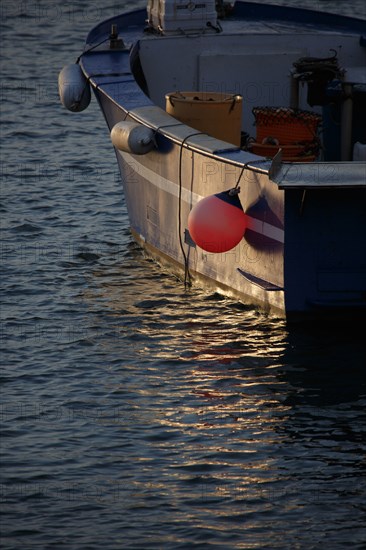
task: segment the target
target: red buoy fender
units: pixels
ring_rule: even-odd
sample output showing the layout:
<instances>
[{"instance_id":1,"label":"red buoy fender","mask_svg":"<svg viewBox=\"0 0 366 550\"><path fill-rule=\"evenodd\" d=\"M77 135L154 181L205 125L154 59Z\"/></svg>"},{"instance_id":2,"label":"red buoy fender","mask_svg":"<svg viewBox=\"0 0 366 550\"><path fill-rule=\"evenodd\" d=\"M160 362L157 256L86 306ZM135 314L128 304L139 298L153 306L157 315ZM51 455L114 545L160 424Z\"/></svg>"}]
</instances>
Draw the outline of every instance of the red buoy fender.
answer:
<instances>
[{"instance_id":1,"label":"red buoy fender","mask_svg":"<svg viewBox=\"0 0 366 550\"><path fill-rule=\"evenodd\" d=\"M188 218L188 227L190 234L196 245L208 252L216 253L220 253L228 251L235 247L242 239L246 228L246 218L239 198L237 193L232 194L230 190L206 197L198 202L192 209Z\"/></svg>"}]
</instances>

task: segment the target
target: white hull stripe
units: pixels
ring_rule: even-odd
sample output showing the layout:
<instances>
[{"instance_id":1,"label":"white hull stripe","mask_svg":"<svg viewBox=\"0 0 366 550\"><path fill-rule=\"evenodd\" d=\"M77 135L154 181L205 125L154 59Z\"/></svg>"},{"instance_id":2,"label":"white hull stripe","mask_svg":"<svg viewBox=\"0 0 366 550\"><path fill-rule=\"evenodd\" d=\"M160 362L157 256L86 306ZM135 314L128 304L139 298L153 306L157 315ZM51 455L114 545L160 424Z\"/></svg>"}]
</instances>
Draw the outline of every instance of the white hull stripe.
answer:
<instances>
[{"instance_id":1,"label":"white hull stripe","mask_svg":"<svg viewBox=\"0 0 366 550\"><path fill-rule=\"evenodd\" d=\"M266 237L276 241L280 243L284 243L284 230L261 220L252 217L247 215L247 228Z\"/></svg>"},{"instance_id":2,"label":"white hull stripe","mask_svg":"<svg viewBox=\"0 0 366 550\"><path fill-rule=\"evenodd\" d=\"M129 153L119 151L119 153L123 159L137 175L147 180L161 190L179 198L179 184L165 178L131 157ZM284 232L282 229L268 223L247 215L248 225L247 224L248 229L281 243L284 243ZM192 206L205 197L198 194L182 188L181 193L182 200Z\"/></svg>"}]
</instances>

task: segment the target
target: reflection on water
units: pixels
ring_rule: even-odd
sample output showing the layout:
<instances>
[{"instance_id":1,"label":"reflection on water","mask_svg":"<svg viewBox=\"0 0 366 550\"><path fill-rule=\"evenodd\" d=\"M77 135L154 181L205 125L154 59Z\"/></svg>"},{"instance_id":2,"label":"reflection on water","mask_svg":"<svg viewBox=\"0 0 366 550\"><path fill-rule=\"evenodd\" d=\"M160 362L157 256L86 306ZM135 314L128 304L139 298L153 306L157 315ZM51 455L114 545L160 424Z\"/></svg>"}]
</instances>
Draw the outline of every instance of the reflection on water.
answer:
<instances>
[{"instance_id":1,"label":"reflection on water","mask_svg":"<svg viewBox=\"0 0 366 550\"><path fill-rule=\"evenodd\" d=\"M45 331L36 338L15 338L18 354L3 378L8 390L1 413L4 426L2 502L7 520L5 533L14 548L33 545L46 548L54 524L63 533L59 548L73 548L75 532L79 533L78 548L187 548L196 547L289 549L298 548L346 548L351 540L356 549L362 549L365 492L361 482L365 467L365 390L363 330L318 326L287 326L285 322L218 295L196 288L185 290L183 284L144 256L133 243L116 255L104 245L98 258L75 254L71 263L59 262L64 281L80 272L84 282L74 287L65 305L64 290L50 308L66 323L72 312L74 332L58 335ZM32 367L19 361L32 348Z\"/></svg>"},{"instance_id":2,"label":"reflection on water","mask_svg":"<svg viewBox=\"0 0 366 550\"><path fill-rule=\"evenodd\" d=\"M302 536L303 544L333 537L324 526L325 510L336 503L343 531L333 535L340 545L349 538L358 511L352 521L348 517L346 507L360 504L363 494L361 489L350 489L349 480L359 476L354 458L360 455L364 434L365 377L363 368L365 357L362 332L354 329L348 332L320 327L315 331L301 325L290 327L282 320L267 317L254 309L197 289L185 291L182 284L148 260L132 245L119 270L94 271L93 277L97 287L84 297L90 308L97 308L101 299L105 308L102 323L108 318L115 338L108 342L116 354L122 341L128 341L127 356L121 363L119 387L132 407L133 430L142 429L143 457L139 457L148 486L143 493L144 505L151 499L159 505L168 502L176 522L190 522L207 533L226 531L228 522L238 530L244 523L248 548L290 548L296 541L298 525L314 524L314 528ZM241 540L237 532L232 534L231 545ZM337 501L342 494L344 508ZM161 477L156 481L156 467ZM286 525L286 541L282 536ZM318 528L318 539L313 533Z\"/></svg>"},{"instance_id":3,"label":"reflection on water","mask_svg":"<svg viewBox=\"0 0 366 550\"><path fill-rule=\"evenodd\" d=\"M147 260L130 240L126 210L107 129L95 102L77 118L61 108L57 95L57 74L62 66L79 56L85 35L100 19L145 2L116 3L79 0L54 11L49 3L7 2L2 14L4 73L4 126L2 182L3 243L1 257L3 296L1 319L2 366L0 419L2 428L0 496L3 547L8 550L29 549L92 550L124 548L147 549L235 548L364 550L365 474L365 417L364 332L324 326L292 326L220 296L196 288L186 291L180 282ZM304 6L364 14L365 2L318 2L304 0ZM14 28L21 28L26 41L14 39Z\"/></svg>"}]
</instances>

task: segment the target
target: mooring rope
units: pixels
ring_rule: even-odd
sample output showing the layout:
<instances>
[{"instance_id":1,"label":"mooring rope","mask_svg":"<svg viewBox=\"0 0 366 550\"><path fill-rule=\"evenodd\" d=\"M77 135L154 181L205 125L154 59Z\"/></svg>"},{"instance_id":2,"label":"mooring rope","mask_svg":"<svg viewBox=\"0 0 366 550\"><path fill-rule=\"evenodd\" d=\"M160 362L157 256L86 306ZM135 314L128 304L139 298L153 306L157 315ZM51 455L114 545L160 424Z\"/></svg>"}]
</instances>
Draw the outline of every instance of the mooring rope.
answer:
<instances>
[{"instance_id":1,"label":"mooring rope","mask_svg":"<svg viewBox=\"0 0 366 550\"><path fill-rule=\"evenodd\" d=\"M182 211L182 181L182 166L183 148L186 141L191 137L204 134L204 132L196 132L187 136L182 140L180 149L179 162L179 186L178 209L178 231L180 247L183 255L184 261L184 272L185 270L184 283L185 287L191 286L192 282L192 278L189 271L188 257L184 249L184 244L182 238L182 221L181 217Z\"/></svg>"},{"instance_id":2,"label":"mooring rope","mask_svg":"<svg viewBox=\"0 0 366 550\"><path fill-rule=\"evenodd\" d=\"M88 49L82 52L82 54L77 58L76 63L77 64L79 63L82 56L88 53L104 43L109 40L110 40L110 36L108 34L107 38L105 38L101 41Z\"/></svg>"}]
</instances>

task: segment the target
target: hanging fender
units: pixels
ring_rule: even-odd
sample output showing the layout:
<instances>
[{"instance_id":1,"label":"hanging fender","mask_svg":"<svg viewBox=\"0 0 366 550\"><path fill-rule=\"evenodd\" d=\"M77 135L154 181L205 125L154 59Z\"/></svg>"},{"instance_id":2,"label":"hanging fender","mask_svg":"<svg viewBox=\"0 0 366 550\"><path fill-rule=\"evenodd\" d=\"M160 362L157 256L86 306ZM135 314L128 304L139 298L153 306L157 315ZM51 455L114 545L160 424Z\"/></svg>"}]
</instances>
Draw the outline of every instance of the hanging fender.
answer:
<instances>
[{"instance_id":1,"label":"hanging fender","mask_svg":"<svg viewBox=\"0 0 366 550\"><path fill-rule=\"evenodd\" d=\"M111 139L113 144L118 150L139 155L145 154L152 150L155 146L154 132L149 128L136 122L130 121L120 121L112 128L111 135Z\"/></svg>"},{"instance_id":2,"label":"hanging fender","mask_svg":"<svg viewBox=\"0 0 366 550\"><path fill-rule=\"evenodd\" d=\"M58 80L59 94L61 102L65 108L72 112L80 112L86 109L90 103L91 97L90 86L87 79L83 73L79 64L75 63L74 64L70 64L64 67L59 74Z\"/></svg>"}]
</instances>

